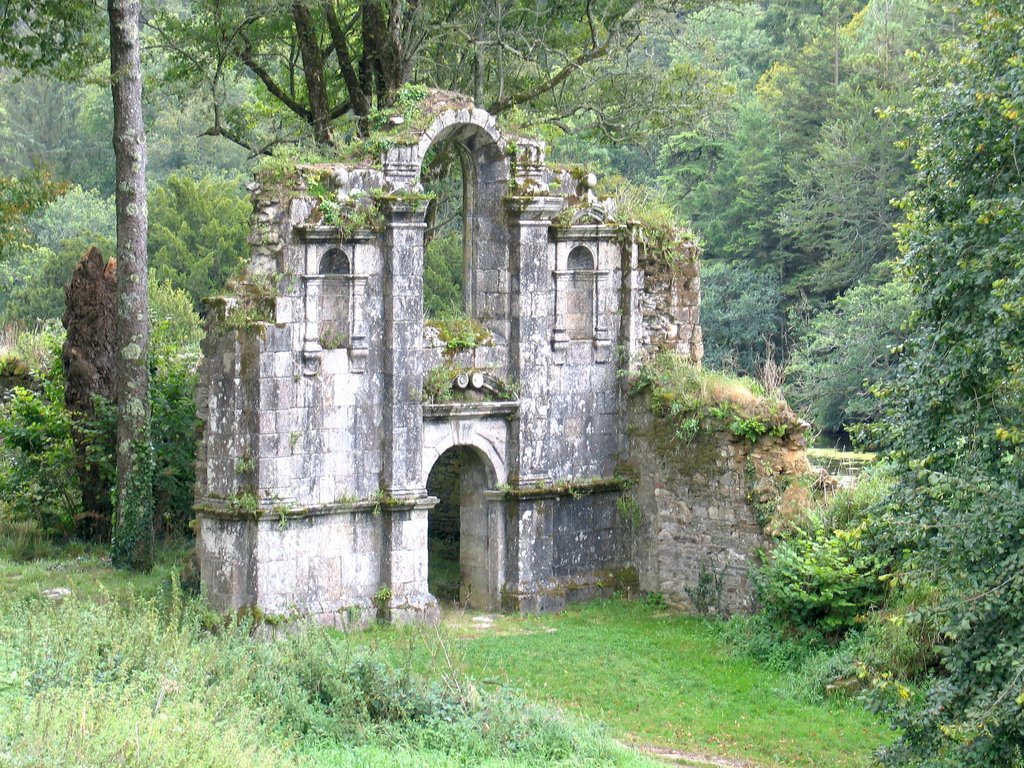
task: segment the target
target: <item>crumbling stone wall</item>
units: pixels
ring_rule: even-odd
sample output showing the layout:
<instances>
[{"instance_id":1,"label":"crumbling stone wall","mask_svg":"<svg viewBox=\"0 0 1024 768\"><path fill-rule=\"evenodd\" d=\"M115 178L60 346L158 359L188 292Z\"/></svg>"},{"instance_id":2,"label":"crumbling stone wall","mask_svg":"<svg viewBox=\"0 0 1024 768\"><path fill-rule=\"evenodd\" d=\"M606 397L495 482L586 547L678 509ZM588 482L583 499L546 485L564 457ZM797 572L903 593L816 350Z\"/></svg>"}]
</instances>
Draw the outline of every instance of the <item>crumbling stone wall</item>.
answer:
<instances>
[{"instance_id":1,"label":"crumbling stone wall","mask_svg":"<svg viewBox=\"0 0 1024 768\"><path fill-rule=\"evenodd\" d=\"M616 471L627 453L625 400L618 369L648 351L670 347L698 362L701 354L697 252L687 247L670 259L648 253L636 224L616 221L614 203L596 198L593 179L547 168L541 142L502 135L493 117L459 99L432 99L442 107L422 127L389 141L390 150L360 165L305 165L279 177L261 177L251 188L256 206L247 273L209 306L197 410L204 425L197 475L198 547L203 582L215 606L315 617L324 622L431 620L438 612L427 584L427 520L438 499L427 493L426 480L438 457L454 446L470 447L480 462L469 499L460 497L461 532L475 543L462 566L472 573L479 607L540 610L636 583L639 529L618 507L623 484ZM455 142L468 163L464 299L467 312L489 332L489 342L470 349L448 350L423 322L423 260L426 201L419 178L427 151L442 142ZM447 375L451 402L425 402L425 384Z\"/></svg>"},{"instance_id":2,"label":"crumbling stone wall","mask_svg":"<svg viewBox=\"0 0 1024 768\"><path fill-rule=\"evenodd\" d=\"M640 313L642 325L641 346L646 356L669 348L684 357L699 363L703 357L703 344L700 320L700 273L699 248L693 243L688 243L671 259L660 258L649 251L641 250L637 265L642 278L638 288Z\"/></svg>"},{"instance_id":3,"label":"crumbling stone wall","mask_svg":"<svg viewBox=\"0 0 1024 768\"><path fill-rule=\"evenodd\" d=\"M671 420L651 412L649 395L632 398L629 407L629 462L638 469L637 484L625 495L641 529L637 563L641 589L663 594L669 603L691 611L719 613L750 612L755 606L748 570L757 560L757 551L771 543L765 527L785 506L806 501L806 484L814 477L805 452L804 425L790 413L785 437L761 436L754 444L723 426L713 431L700 430L688 443L677 439Z\"/></svg>"}]
</instances>

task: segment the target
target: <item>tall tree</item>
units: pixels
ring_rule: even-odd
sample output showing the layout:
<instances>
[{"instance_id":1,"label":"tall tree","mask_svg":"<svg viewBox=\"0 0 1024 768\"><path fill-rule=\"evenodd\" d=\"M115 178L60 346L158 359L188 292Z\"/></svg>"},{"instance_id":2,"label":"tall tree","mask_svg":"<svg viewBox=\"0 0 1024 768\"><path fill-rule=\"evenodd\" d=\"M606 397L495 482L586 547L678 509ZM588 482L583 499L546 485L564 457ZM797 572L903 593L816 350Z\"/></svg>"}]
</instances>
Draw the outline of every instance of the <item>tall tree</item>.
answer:
<instances>
[{"instance_id":1,"label":"tall tree","mask_svg":"<svg viewBox=\"0 0 1024 768\"><path fill-rule=\"evenodd\" d=\"M149 335L147 236L146 143L142 107L142 77L140 59L140 0L108 0L110 39L111 83L115 118L113 136L116 163L117 281L118 335L116 377L118 409L116 454L117 470L112 556L115 565L147 570L153 563L153 496L152 492L153 450L151 436L148 361Z\"/></svg>"},{"instance_id":2,"label":"tall tree","mask_svg":"<svg viewBox=\"0 0 1024 768\"><path fill-rule=\"evenodd\" d=\"M1024 144L1021 140L1024 111L1024 10L1018 0L961 0L952 7L963 33L943 45L939 57L921 58L921 84L914 109L919 140L916 187L905 200L908 218L900 233L905 268L917 307L899 378L889 401L893 458L900 474L888 526L911 561L903 572L940 588L944 599L935 618L942 629L944 674L932 682L922 706L906 713L901 722L903 736L887 757L889 765L972 768L1021 765L1024 758L1024 170Z\"/></svg>"},{"instance_id":3,"label":"tall tree","mask_svg":"<svg viewBox=\"0 0 1024 768\"><path fill-rule=\"evenodd\" d=\"M605 129L616 129L623 117L605 109L646 89L623 89L622 64L643 68L649 56L637 55L654 20L671 20L676 13L698 5L700 0L570 0L540 5L519 0L480 0L424 3L417 0L295 0L291 3L263 0L224 3L219 0L195 0L179 10L157 13L151 23L170 59L169 78L209 94L213 110L209 134L224 136L257 152L266 152L289 131L303 126L319 144L335 144L339 117L352 115L357 132L366 133L375 110L392 108L401 85L412 81L474 94L480 104L496 115L529 104L543 103L552 120L566 120L588 115ZM253 112L232 98L230 86L238 77L261 84L259 96L288 117L271 137L254 130ZM615 83L618 99L603 98L599 91ZM650 85L661 69L633 78ZM643 106L648 117L660 113L650 105ZM352 132L353 123L341 124L344 131ZM664 99L657 106L664 115Z\"/></svg>"}]
</instances>

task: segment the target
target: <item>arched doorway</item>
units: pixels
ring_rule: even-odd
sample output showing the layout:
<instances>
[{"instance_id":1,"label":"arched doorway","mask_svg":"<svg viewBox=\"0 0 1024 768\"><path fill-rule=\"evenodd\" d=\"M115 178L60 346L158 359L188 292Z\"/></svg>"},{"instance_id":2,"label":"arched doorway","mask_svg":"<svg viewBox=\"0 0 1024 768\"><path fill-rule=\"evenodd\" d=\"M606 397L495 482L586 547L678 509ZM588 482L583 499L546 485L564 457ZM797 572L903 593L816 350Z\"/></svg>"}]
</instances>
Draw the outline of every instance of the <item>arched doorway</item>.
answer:
<instances>
[{"instance_id":1,"label":"arched doorway","mask_svg":"<svg viewBox=\"0 0 1024 768\"><path fill-rule=\"evenodd\" d=\"M501 561L499 526L491 521L487 492L494 484L493 472L486 458L475 448L459 445L444 451L431 468L426 483L428 493L440 499L428 516L428 583L430 591L439 601L456 603L486 611L497 607Z\"/></svg>"}]
</instances>

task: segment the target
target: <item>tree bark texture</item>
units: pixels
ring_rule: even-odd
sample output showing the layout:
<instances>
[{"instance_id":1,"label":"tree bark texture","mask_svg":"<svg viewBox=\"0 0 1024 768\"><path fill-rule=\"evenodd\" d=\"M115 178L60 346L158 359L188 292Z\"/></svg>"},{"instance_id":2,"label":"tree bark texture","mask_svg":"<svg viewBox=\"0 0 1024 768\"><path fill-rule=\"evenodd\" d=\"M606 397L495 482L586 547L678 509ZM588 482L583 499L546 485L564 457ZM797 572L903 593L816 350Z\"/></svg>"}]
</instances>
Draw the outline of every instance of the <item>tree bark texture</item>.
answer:
<instances>
[{"instance_id":1,"label":"tree bark texture","mask_svg":"<svg viewBox=\"0 0 1024 768\"><path fill-rule=\"evenodd\" d=\"M328 145L333 144L330 131L331 115L326 86L323 57L320 49L314 20L308 7L302 2L294 2L292 6L292 15L296 31L310 105L311 119L315 139L318 144Z\"/></svg>"},{"instance_id":2,"label":"tree bark texture","mask_svg":"<svg viewBox=\"0 0 1024 768\"><path fill-rule=\"evenodd\" d=\"M82 514L75 524L75 534L82 539L105 540L109 537L112 512L110 493L111 483L109 474L97 460L96 454L112 455L114 445L95 445L108 434L105 430L89 429L90 425L96 425L96 398L112 403L116 400L115 376L117 340L117 290L116 263L112 258L105 262L99 250L94 247L88 250L78 265L65 289L66 308L62 321L67 333L62 352L65 386L65 404L74 417L72 433L76 457L76 470L82 490Z\"/></svg>"},{"instance_id":3,"label":"tree bark texture","mask_svg":"<svg viewBox=\"0 0 1024 768\"><path fill-rule=\"evenodd\" d=\"M113 139L116 169L117 250L118 267L117 302L118 335L116 369L118 412L116 457L118 462L112 558L116 566L147 570L153 563L153 504L152 491L153 449L151 435L148 364L149 328L147 277L147 228L146 141L143 122L139 24L140 0L108 0L114 127Z\"/></svg>"}]
</instances>

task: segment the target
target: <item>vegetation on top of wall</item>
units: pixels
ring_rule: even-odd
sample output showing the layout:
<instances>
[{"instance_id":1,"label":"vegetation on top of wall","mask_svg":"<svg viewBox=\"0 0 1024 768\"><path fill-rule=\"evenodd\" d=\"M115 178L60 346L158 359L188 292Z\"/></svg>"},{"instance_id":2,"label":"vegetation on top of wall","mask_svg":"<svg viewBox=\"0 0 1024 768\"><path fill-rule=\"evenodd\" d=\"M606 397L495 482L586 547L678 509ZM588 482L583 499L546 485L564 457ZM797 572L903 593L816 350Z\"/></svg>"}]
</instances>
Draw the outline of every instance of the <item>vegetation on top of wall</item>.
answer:
<instances>
[{"instance_id":1,"label":"vegetation on top of wall","mask_svg":"<svg viewBox=\"0 0 1024 768\"><path fill-rule=\"evenodd\" d=\"M398 88L393 105L385 109L375 109L368 116L368 136L361 138L354 134L345 136L334 146L309 143L295 144L284 144L274 147L272 155L261 157L256 166L256 175L266 184L275 184L297 179L296 167L300 165L341 165L364 168L381 168L383 156L394 147L415 145L439 114L449 109L472 108L472 100L463 95L418 84L407 83Z\"/></svg>"},{"instance_id":2,"label":"vegetation on top of wall","mask_svg":"<svg viewBox=\"0 0 1024 768\"><path fill-rule=\"evenodd\" d=\"M329 185L329 173L323 172L307 182L307 190L317 205L310 217L310 223L320 223L337 228L343 240L360 230L382 230L384 225L384 218L380 200L370 195L354 195L345 202L340 201Z\"/></svg>"},{"instance_id":3,"label":"vegetation on top of wall","mask_svg":"<svg viewBox=\"0 0 1024 768\"><path fill-rule=\"evenodd\" d=\"M784 438L799 422L784 400L769 395L760 384L750 379L735 377L697 367L674 352L662 352L643 365L629 383L629 393L635 395L650 391L650 407L656 415L671 419L676 439L686 443L702 432L729 431L734 435L754 443L765 436Z\"/></svg>"},{"instance_id":4,"label":"vegetation on top of wall","mask_svg":"<svg viewBox=\"0 0 1024 768\"><path fill-rule=\"evenodd\" d=\"M425 324L437 330L439 340L443 343L447 354L454 354L462 351L493 344L493 337L490 331L477 320L460 311L451 310L445 312L439 316L427 320Z\"/></svg>"},{"instance_id":5,"label":"vegetation on top of wall","mask_svg":"<svg viewBox=\"0 0 1024 768\"><path fill-rule=\"evenodd\" d=\"M447 360L440 365L427 371L424 377L422 396L424 402L438 404L454 402L495 401L514 401L518 396L518 385L492 375L484 370L461 366L451 360ZM456 386L456 378L463 374L470 377L475 373L486 373L484 389L470 388L460 388Z\"/></svg>"},{"instance_id":6,"label":"vegetation on top of wall","mask_svg":"<svg viewBox=\"0 0 1024 768\"><path fill-rule=\"evenodd\" d=\"M614 220L622 224L635 223L639 225L641 242L648 257L654 261L671 265L696 261L700 251L700 240L694 231L679 222L679 217L659 192L651 188L633 183L620 176L611 175L601 178L598 182L596 190L598 196L614 200Z\"/></svg>"},{"instance_id":7,"label":"vegetation on top of wall","mask_svg":"<svg viewBox=\"0 0 1024 768\"><path fill-rule=\"evenodd\" d=\"M223 326L230 330L244 330L261 327L265 324L273 322L277 295L277 276L247 274L238 279L229 281L227 285L228 295L212 299L211 303L219 298L223 305Z\"/></svg>"}]
</instances>

